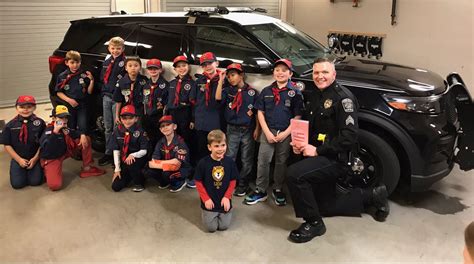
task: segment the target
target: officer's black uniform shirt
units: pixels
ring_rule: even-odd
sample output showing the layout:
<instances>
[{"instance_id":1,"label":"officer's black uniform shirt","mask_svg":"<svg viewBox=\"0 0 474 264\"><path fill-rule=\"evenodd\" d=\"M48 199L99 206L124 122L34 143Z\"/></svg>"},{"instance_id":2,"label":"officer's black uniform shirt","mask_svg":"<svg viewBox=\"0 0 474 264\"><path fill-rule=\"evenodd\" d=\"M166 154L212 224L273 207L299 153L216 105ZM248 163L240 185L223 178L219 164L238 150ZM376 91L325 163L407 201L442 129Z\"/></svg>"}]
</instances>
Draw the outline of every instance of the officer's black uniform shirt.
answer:
<instances>
[{"instance_id":1,"label":"officer's black uniform shirt","mask_svg":"<svg viewBox=\"0 0 474 264\"><path fill-rule=\"evenodd\" d=\"M63 128L57 135L53 131L54 128L53 125L48 125L44 131L44 132L40 139L41 148L40 153L40 157L44 159L57 159L61 157L66 154L67 150L67 145L66 138L65 134L70 136L74 140L79 138L81 134L78 130L67 128Z\"/></svg>"},{"instance_id":2,"label":"officer's black uniform shirt","mask_svg":"<svg viewBox=\"0 0 474 264\"><path fill-rule=\"evenodd\" d=\"M159 102L163 107L167 104L168 90L169 84L161 75L156 82L157 83L153 83L151 79L148 80L146 84L143 88L143 101L144 111L146 115L153 115L157 114L159 110L156 108ZM153 89L153 94L152 92Z\"/></svg>"},{"instance_id":3,"label":"officer's black uniform shirt","mask_svg":"<svg viewBox=\"0 0 474 264\"><path fill-rule=\"evenodd\" d=\"M114 92L117 82L126 75L125 66L125 54L123 53L114 59L112 55L111 55L103 62L102 69L100 74L100 78L103 83L102 89L101 91L102 95L105 94L112 96ZM109 76L108 83L104 83L104 77L106 72L109 65L113 60L114 63Z\"/></svg>"},{"instance_id":4,"label":"officer's black uniform shirt","mask_svg":"<svg viewBox=\"0 0 474 264\"><path fill-rule=\"evenodd\" d=\"M90 83L90 80L85 72L79 69L78 72L74 73L71 72L70 69L66 69L65 71L60 74L57 79L55 90L57 92L63 92L66 96L75 100L79 103L87 96L87 89ZM61 88L62 83L67 79L67 76L73 74L74 76Z\"/></svg>"},{"instance_id":5,"label":"officer's black uniform shirt","mask_svg":"<svg viewBox=\"0 0 474 264\"><path fill-rule=\"evenodd\" d=\"M225 194L232 180L238 180L239 176L239 173L236 165L232 158L225 156L222 160L218 161L213 159L208 155L201 159L196 167L195 176L195 181L201 181L208 195L214 203L214 207L211 211L224 213L225 211L221 205L221 201ZM210 211L205 208L204 202L200 198L201 204L201 209ZM231 205L232 207L232 200Z\"/></svg>"},{"instance_id":6,"label":"officer's black uniform shirt","mask_svg":"<svg viewBox=\"0 0 474 264\"><path fill-rule=\"evenodd\" d=\"M29 118L24 118L19 115L14 118L6 124L3 133L3 141L4 145L10 145L15 151L19 156L25 159L31 159L35 155L37 151L40 146L40 138L45 128L45 123L42 119L38 117L33 114ZM21 130L22 124L26 121L28 133L28 138L26 144L25 144L19 140L19 135Z\"/></svg>"},{"instance_id":7,"label":"officer's black uniform shirt","mask_svg":"<svg viewBox=\"0 0 474 264\"><path fill-rule=\"evenodd\" d=\"M309 143L317 147L318 155L329 156L335 157L339 154L351 151L357 141L358 119L357 113L358 111L358 105L356 100L352 93L346 88L335 82L322 91L315 87L310 90L306 89L305 98L305 113L302 118L310 122L309 130Z\"/></svg>"},{"instance_id":8,"label":"officer's black uniform shirt","mask_svg":"<svg viewBox=\"0 0 474 264\"><path fill-rule=\"evenodd\" d=\"M114 102L121 102L122 106L130 104L133 104L136 110L136 112L139 116L143 116L143 90L146 85L148 81L147 77L140 74L137 75L136 80L132 82L128 74L122 78L117 82L117 86L114 92L113 97ZM133 102L130 101L130 98L133 91L133 97L131 98ZM131 88L132 83L134 83L132 92Z\"/></svg>"}]
</instances>

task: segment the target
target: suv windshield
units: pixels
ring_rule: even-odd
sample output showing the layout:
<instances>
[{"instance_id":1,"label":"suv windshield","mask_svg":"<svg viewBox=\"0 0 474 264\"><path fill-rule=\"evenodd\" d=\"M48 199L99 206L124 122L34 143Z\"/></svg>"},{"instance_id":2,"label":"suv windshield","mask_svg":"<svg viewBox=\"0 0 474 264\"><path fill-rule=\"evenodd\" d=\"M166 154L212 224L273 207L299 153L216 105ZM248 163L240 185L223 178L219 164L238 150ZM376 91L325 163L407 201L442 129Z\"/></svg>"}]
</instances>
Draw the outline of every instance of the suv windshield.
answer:
<instances>
[{"instance_id":1,"label":"suv windshield","mask_svg":"<svg viewBox=\"0 0 474 264\"><path fill-rule=\"evenodd\" d=\"M321 57L327 55L330 51L310 37L287 24L283 22L275 22L275 23L252 25L245 26L245 29L254 35L258 38L279 56L282 58L286 58L291 60L295 71L300 74L306 72L312 68L312 64L315 58Z\"/></svg>"}]
</instances>

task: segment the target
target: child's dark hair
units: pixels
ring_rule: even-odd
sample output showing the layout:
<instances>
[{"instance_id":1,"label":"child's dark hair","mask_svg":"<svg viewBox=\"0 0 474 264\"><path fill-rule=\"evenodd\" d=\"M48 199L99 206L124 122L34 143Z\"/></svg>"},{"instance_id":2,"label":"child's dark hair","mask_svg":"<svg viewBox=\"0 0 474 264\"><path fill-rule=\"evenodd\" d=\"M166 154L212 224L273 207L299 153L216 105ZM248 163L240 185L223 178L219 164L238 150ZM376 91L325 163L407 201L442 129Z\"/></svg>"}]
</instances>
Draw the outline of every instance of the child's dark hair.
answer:
<instances>
[{"instance_id":1,"label":"child's dark hair","mask_svg":"<svg viewBox=\"0 0 474 264\"><path fill-rule=\"evenodd\" d=\"M141 67L142 67L142 63L140 58L137 56L127 56L124 63L125 63L126 66L128 62L133 61L137 62L140 66Z\"/></svg>"},{"instance_id":2,"label":"child's dark hair","mask_svg":"<svg viewBox=\"0 0 474 264\"><path fill-rule=\"evenodd\" d=\"M219 142L224 141L226 140L226 136L224 132L222 130L218 129L210 131L207 137L208 144L210 145L214 142Z\"/></svg>"}]
</instances>

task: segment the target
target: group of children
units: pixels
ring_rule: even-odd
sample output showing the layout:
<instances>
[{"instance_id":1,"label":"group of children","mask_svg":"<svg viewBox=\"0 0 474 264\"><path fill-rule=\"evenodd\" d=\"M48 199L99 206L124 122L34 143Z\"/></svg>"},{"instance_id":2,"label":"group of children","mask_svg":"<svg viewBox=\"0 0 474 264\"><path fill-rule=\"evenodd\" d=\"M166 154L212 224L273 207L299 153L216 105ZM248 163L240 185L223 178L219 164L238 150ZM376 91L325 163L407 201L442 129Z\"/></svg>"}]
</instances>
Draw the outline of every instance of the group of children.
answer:
<instances>
[{"instance_id":1,"label":"group of children","mask_svg":"<svg viewBox=\"0 0 474 264\"><path fill-rule=\"evenodd\" d=\"M147 61L146 68L149 78L141 75L141 60L137 57L124 57L124 40L115 36L109 42L110 56L104 61L101 73L104 124L107 144L105 154L99 161L99 165L113 163L112 189L118 192L132 183L132 190L138 192L144 189L146 178L155 178L159 183L159 188L177 192L184 187L197 188L201 201L203 222L209 231L227 229L231 219L231 195L246 196L244 202L250 205L267 199L270 175L270 162L275 155L273 199L277 205L286 205L286 198L282 188L284 183L286 163L290 150L290 118L300 118L303 105L303 99L300 91L293 86L290 80L293 71L291 61L284 59L278 60L275 64L273 75L275 81L259 93L247 84L241 64L233 63L224 71L219 70L216 56L211 52L203 53L199 60L203 73L194 80L190 75L190 66L186 56L177 56L172 63L177 76L168 83L161 75L163 71L161 62L154 58ZM87 106L85 98L94 90L94 78L91 73L80 68L81 61L80 54L75 51L69 51L64 59L68 69L59 75L56 87L57 96L64 101L64 105L57 105L53 110L51 123L46 126L44 121L34 115L35 101L31 96L20 96L16 102L17 116L7 124L4 133L5 148L12 158L10 174L11 183L14 188L21 188L27 185L40 185L43 181L43 170L49 189L60 190L62 183L62 164L65 159L81 153L83 165L80 177L103 175L105 171L93 166L91 143L87 126ZM255 143L258 139L260 145L258 155L256 187L254 191L249 188L249 179L253 166ZM239 174L235 160L240 149L242 167Z\"/></svg>"}]
</instances>

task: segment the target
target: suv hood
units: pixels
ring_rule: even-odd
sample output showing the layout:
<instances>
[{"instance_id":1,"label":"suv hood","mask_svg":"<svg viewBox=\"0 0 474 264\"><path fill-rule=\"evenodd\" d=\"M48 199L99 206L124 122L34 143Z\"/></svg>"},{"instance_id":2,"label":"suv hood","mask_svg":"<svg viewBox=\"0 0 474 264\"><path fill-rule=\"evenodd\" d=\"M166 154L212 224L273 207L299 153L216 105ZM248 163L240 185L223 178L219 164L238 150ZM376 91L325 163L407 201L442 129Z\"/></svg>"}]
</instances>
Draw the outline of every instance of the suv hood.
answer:
<instances>
[{"instance_id":1,"label":"suv hood","mask_svg":"<svg viewBox=\"0 0 474 264\"><path fill-rule=\"evenodd\" d=\"M364 87L375 89L388 90L395 92L400 92L415 96L429 96L435 94L441 94L445 92L446 86L443 78L439 75L433 72L424 69L420 69L378 61L358 59L347 59L336 65L337 74L341 84Z\"/></svg>"}]
</instances>

